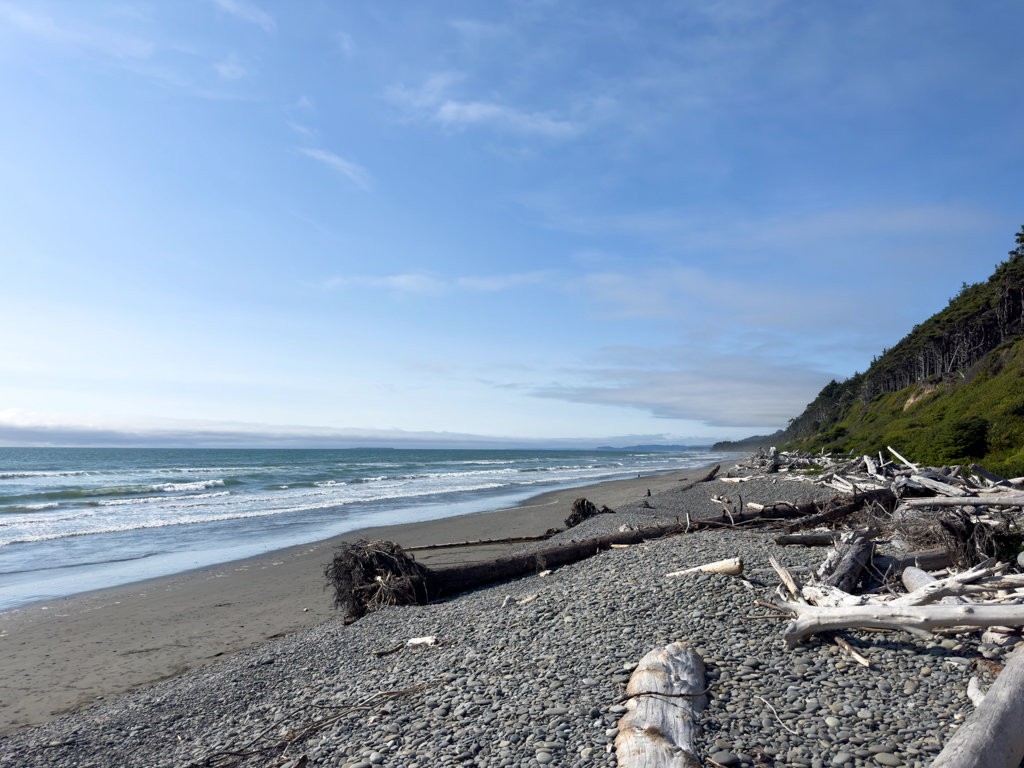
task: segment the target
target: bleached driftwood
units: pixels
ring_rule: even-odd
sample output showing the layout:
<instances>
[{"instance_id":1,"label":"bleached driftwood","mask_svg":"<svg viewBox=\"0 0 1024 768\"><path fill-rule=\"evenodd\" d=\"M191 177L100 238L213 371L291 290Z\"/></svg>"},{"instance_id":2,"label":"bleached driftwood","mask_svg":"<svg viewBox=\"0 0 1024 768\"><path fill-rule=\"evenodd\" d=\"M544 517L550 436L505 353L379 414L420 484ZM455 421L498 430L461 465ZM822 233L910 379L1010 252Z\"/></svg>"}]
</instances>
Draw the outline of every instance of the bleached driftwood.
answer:
<instances>
[{"instance_id":1,"label":"bleached driftwood","mask_svg":"<svg viewBox=\"0 0 1024 768\"><path fill-rule=\"evenodd\" d=\"M666 574L666 577L674 577L695 572L704 572L717 573L729 575L740 575L743 571L743 562L741 558L737 557L718 561L704 565L691 568Z\"/></svg>"},{"instance_id":2,"label":"bleached driftwood","mask_svg":"<svg viewBox=\"0 0 1024 768\"><path fill-rule=\"evenodd\" d=\"M1017 493L999 496L973 497L942 497L903 499L902 504L911 507L927 507L931 506L940 507L975 506L1024 506L1024 494Z\"/></svg>"},{"instance_id":3,"label":"bleached driftwood","mask_svg":"<svg viewBox=\"0 0 1024 768\"><path fill-rule=\"evenodd\" d=\"M936 602L944 604L961 604L970 602L955 596L957 588L992 574L996 569L990 567L994 560L990 559L969 570L940 580L916 567L907 567L901 575L901 580L908 591L907 595L894 601L895 604L910 605L923 605Z\"/></svg>"},{"instance_id":4,"label":"bleached driftwood","mask_svg":"<svg viewBox=\"0 0 1024 768\"><path fill-rule=\"evenodd\" d=\"M1019 727L1024 719L1024 655L1019 649L1012 656L975 711L956 732L932 764L932 768L1016 768L1024 755L1024 728Z\"/></svg>"},{"instance_id":5,"label":"bleached driftwood","mask_svg":"<svg viewBox=\"0 0 1024 768\"><path fill-rule=\"evenodd\" d=\"M627 711L618 722L619 733L615 741L617 763L624 768L700 768L694 742L699 732L699 713L707 704L705 689L705 666L699 654L687 642L676 642L650 652L643 657L630 679L625 693L630 697L625 704Z\"/></svg>"},{"instance_id":6,"label":"bleached driftwood","mask_svg":"<svg viewBox=\"0 0 1024 768\"><path fill-rule=\"evenodd\" d=\"M821 607L861 606L871 604L879 604L883 601L870 595L853 595L835 587L823 585L810 585L802 587L800 595L810 604Z\"/></svg>"},{"instance_id":7,"label":"bleached driftwood","mask_svg":"<svg viewBox=\"0 0 1024 768\"><path fill-rule=\"evenodd\" d=\"M888 604L871 604L863 606L819 607L794 602L780 604L779 607L797 616L782 633L790 650L807 636L825 631L856 628L872 628L902 631L930 638L933 630L945 627L965 626L982 628L992 626L1018 626L1024 624L1024 606L1012 605L955 605L903 606Z\"/></svg>"},{"instance_id":8,"label":"bleached driftwood","mask_svg":"<svg viewBox=\"0 0 1024 768\"><path fill-rule=\"evenodd\" d=\"M916 471L920 468L906 459L894 450L891 446L887 446L887 449L902 463L911 469Z\"/></svg>"},{"instance_id":9,"label":"bleached driftwood","mask_svg":"<svg viewBox=\"0 0 1024 768\"><path fill-rule=\"evenodd\" d=\"M948 497L965 497L966 491L922 475L915 474L911 476L911 480L935 492Z\"/></svg>"}]
</instances>

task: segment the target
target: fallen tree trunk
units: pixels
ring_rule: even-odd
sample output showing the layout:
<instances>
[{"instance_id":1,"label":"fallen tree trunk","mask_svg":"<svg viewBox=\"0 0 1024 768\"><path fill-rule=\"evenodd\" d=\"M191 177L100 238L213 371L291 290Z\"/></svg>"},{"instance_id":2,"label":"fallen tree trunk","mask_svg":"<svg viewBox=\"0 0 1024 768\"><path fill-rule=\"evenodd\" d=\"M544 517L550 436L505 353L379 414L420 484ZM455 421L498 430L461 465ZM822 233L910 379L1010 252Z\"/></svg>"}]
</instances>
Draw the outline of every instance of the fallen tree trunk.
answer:
<instances>
[{"instance_id":1,"label":"fallen tree trunk","mask_svg":"<svg viewBox=\"0 0 1024 768\"><path fill-rule=\"evenodd\" d=\"M1016 626L1024 624L1024 606L1010 605L933 605L921 607L884 604L871 604L862 606L820 607L791 602L779 604L781 608L796 615L796 619L787 626L783 633L788 648L793 649L804 637L825 631L858 628L888 629L907 632L925 637L931 637L931 630L944 627L965 626L982 628L992 626Z\"/></svg>"},{"instance_id":2,"label":"fallen tree trunk","mask_svg":"<svg viewBox=\"0 0 1024 768\"><path fill-rule=\"evenodd\" d=\"M387 541L347 543L338 547L334 558L324 571L329 586L335 589L335 605L347 611L346 622L355 621L366 613L369 604L396 605L420 604L488 584L572 563L611 548L611 544L633 544L683 531L683 525L671 525L632 530L570 543L548 547L523 554L505 556L489 560L432 568L421 565L394 543Z\"/></svg>"},{"instance_id":3,"label":"fallen tree trunk","mask_svg":"<svg viewBox=\"0 0 1024 768\"><path fill-rule=\"evenodd\" d=\"M715 465L708 474L695 481L692 482L682 488L680 492L688 491L700 483L707 482L713 479L720 469L720 465Z\"/></svg>"},{"instance_id":4,"label":"fallen tree trunk","mask_svg":"<svg viewBox=\"0 0 1024 768\"><path fill-rule=\"evenodd\" d=\"M932 764L932 768L1016 768L1024 757L1024 728L1020 727L1024 717L1024 655L1019 648L1012 656L975 711L956 732Z\"/></svg>"},{"instance_id":5,"label":"fallen tree trunk","mask_svg":"<svg viewBox=\"0 0 1024 768\"><path fill-rule=\"evenodd\" d=\"M405 547L403 549L408 552L452 548L457 548L503 544L526 543L548 540L553 534L545 534L540 536L520 537L459 542L437 544L433 545L421 545Z\"/></svg>"},{"instance_id":6,"label":"fallen tree trunk","mask_svg":"<svg viewBox=\"0 0 1024 768\"><path fill-rule=\"evenodd\" d=\"M502 557L491 560L428 569L427 591L431 599L435 599L514 577L557 567L584 559L604 550L610 549L612 544L633 544L683 531L680 525L672 525L633 530L545 548L527 553Z\"/></svg>"},{"instance_id":7,"label":"fallen tree trunk","mask_svg":"<svg viewBox=\"0 0 1024 768\"><path fill-rule=\"evenodd\" d=\"M701 762L697 759L694 741L699 733L699 711L706 706L705 683L705 666L699 654L687 642L678 642L652 651L645 655L632 675L626 689L629 698L625 704L627 711L618 722L619 732L615 740L617 764L624 768L701 768Z\"/></svg>"},{"instance_id":8,"label":"fallen tree trunk","mask_svg":"<svg viewBox=\"0 0 1024 768\"><path fill-rule=\"evenodd\" d=\"M879 503L885 505L894 505L896 501L895 495L889 488L868 491L854 495L849 503L811 516L797 521L789 526L789 533L793 533L798 530L838 520L857 511L869 503Z\"/></svg>"},{"instance_id":9,"label":"fallen tree trunk","mask_svg":"<svg viewBox=\"0 0 1024 768\"><path fill-rule=\"evenodd\" d=\"M846 532L837 530L819 533L801 534L790 534L777 536L774 542L779 545L826 546L832 546ZM868 540L876 538L880 535L881 531L873 528L869 529L856 530L855 535Z\"/></svg>"}]
</instances>

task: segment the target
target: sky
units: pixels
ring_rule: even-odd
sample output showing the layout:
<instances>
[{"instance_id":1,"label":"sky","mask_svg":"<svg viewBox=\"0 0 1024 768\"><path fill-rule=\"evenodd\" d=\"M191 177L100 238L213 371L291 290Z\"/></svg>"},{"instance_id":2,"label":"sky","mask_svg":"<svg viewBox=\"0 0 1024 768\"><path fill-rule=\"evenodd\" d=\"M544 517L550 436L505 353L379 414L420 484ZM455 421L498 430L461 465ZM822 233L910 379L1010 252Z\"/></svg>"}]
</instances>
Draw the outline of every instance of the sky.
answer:
<instances>
[{"instance_id":1,"label":"sky","mask_svg":"<svg viewBox=\"0 0 1024 768\"><path fill-rule=\"evenodd\" d=\"M81 2L0 1L0 444L199 444L219 433L227 442L358 445L365 441L551 445L696 441L764 434L786 426L829 380L849 377L1004 259L1024 221L1024 5L1017 0L802 3L717 0L628 3L571 0L460 2L206 0Z\"/></svg>"}]
</instances>

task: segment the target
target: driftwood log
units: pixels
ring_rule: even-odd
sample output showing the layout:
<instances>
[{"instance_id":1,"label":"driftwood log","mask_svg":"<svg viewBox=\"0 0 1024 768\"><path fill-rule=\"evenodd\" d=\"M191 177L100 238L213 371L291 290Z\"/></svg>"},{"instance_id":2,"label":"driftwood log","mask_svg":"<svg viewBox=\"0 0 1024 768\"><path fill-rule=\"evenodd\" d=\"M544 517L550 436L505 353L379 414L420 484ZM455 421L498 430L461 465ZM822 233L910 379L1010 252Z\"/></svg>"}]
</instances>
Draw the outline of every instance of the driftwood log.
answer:
<instances>
[{"instance_id":1,"label":"driftwood log","mask_svg":"<svg viewBox=\"0 0 1024 768\"><path fill-rule=\"evenodd\" d=\"M826 546L833 546L845 532L837 530L818 533L800 534L788 534L777 536L774 542L778 545ZM880 535L881 531L875 528L856 530L855 536L868 540L876 538Z\"/></svg>"},{"instance_id":2,"label":"driftwood log","mask_svg":"<svg viewBox=\"0 0 1024 768\"><path fill-rule=\"evenodd\" d=\"M789 533L841 519L857 511L869 503L877 503L889 506L894 505L896 501L895 495L889 488L856 493L847 504L822 512L820 506L813 504L818 512L795 522L789 526Z\"/></svg>"},{"instance_id":3,"label":"driftwood log","mask_svg":"<svg viewBox=\"0 0 1024 768\"><path fill-rule=\"evenodd\" d=\"M966 626L982 628L992 626L1018 626L1024 624L1024 605L952 605L904 606L888 604L871 604L859 606L821 607L792 602L780 604L780 608L797 616L782 633L788 648L793 649L804 637L824 631L858 628L871 628L904 631L924 637L931 637L932 630L945 627Z\"/></svg>"},{"instance_id":4,"label":"driftwood log","mask_svg":"<svg viewBox=\"0 0 1024 768\"><path fill-rule=\"evenodd\" d=\"M617 763L623 768L701 768L701 762L696 758L695 740L699 733L699 711L706 707L705 682L705 666L699 654L687 642L677 642L652 651L645 655L632 675L626 689L629 698L625 704L627 711L618 722L619 732L615 740Z\"/></svg>"},{"instance_id":5,"label":"driftwood log","mask_svg":"<svg viewBox=\"0 0 1024 768\"><path fill-rule=\"evenodd\" d=\"M1024 654L1019 648L1012 656L975 711L956 732L932 764L932 768L1016 768L1024 757L1024 728L1020 727L1024 719Z\"/></svg>"},{"instance_id":6,"label":"driftwood log","mask_svg":"<svg viewBox=\"0 0 1024 768\"><path fill-rule=\"evenodd\" d=\"M875 557L873 561L873 568L883 574L890 572L898 574L908 567L913 566L925 571L936 571L952 566L952 560L947 550L942 547L923 550L911 551L899 556L883 556Z\"/></svg>"},{"instance_id":7,"label":"driftwood log","mask_svg":"<svg viewBox=\"0 0 1024 768\"><path fill-rule=\"evenodd\" d=\"M366 613L369 604L421 604L488 584L549 569L581 560L608 549L614 544L634 544L676 533L683 533L683 525L670 525L631 530L585 540L547 547L524 554L505 556L490 560L431 568L417 563L393 542L360 542L339 547L332 562L326 567L327 588L334 588L336 606L347 611L346 621L354 621Z\"/></svg>"},{"instance_id":8,"label":"driftwood log","mask_svg":"<svg viewBox=\"0 0 1024 768\"><path fill-rule=\"evenodd\" d=\"M514 537L510 538L492 539L458 542L446 543L431 545L420 545L404 547L405 552L453 548L459 548L491 545L521 543L527 543L548 540L553 534L545 534L538 536Z\"/></svg>"},{"instance_id":9,"label":"driftwood log","mask_svg":"<svg viewBox=\"0 0 1024 768\"><path fill-rule=\"evenodd\" d=\"M860 537L852 538L837 547L837 561L831 572L823 577L820 583L825 586L833 587L848 593L853 592L867 563L871 558L873 551L873 543L869 540Z\"/></svg>"},{"instance_id":10,"label":"driftwood log","mask_svg":"<svg viewBox=\"0 0 1024 768\"><path fill-rule=\"evenodd\" d=\"M903 499L901 504L910 507L951 507L974 506L1024 506L1024 494L1016 493L1015 494L967 497L938 497Z\"/></svg>"},{"instance_id":11,"label":"driftwood log","mask_svg":"<svg viewBox=\"0 0 1024 768\"><path fill-rule=\"evenodd\" d=\"M707 482L713 479L720 469L720 465L715 465L709 472L709 473L695 481L692 482L680 489L680 492L688 491L700 483Z\"/></svg>"}]
</instances>

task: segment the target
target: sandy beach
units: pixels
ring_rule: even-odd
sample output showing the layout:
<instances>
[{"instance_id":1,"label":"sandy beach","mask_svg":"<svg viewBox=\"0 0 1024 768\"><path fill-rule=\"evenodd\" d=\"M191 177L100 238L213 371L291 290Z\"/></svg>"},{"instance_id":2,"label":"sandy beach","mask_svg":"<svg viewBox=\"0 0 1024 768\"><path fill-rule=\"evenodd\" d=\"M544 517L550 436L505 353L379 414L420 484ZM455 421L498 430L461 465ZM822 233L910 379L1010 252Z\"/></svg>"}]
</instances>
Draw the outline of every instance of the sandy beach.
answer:
<instances>
[{"instance_id":1,"label":"sandy beach","mask_svg":"<svg viewBox=\"0 0 1024 768\"><path fill-rule=\"evenodd\" d=\"M562 527L574 500L581 496L614 509L641 499L649 491L654 495L680 488L680 483L706 474L706 468L613 481L543 493L516 507L420 523L354 531L336 538L275 551L261 556L169 576L35 604L0 613L0 735L45 722L144 687L226 659L240 652L336 617L331 595L324 591L323 570L338 543L362 538L393 540L405 546L538 535L553 527ZM522 546L515 544L416 552L417 559L429 566L490 558Z\"/></svg>"}]
</instances>

